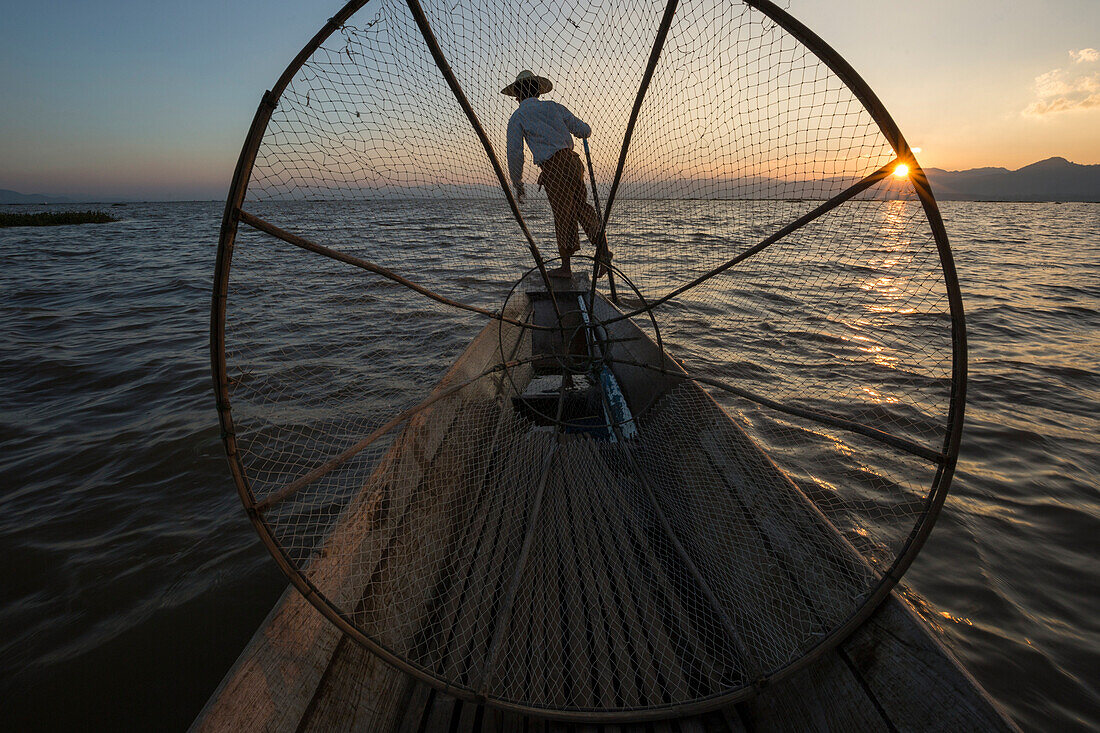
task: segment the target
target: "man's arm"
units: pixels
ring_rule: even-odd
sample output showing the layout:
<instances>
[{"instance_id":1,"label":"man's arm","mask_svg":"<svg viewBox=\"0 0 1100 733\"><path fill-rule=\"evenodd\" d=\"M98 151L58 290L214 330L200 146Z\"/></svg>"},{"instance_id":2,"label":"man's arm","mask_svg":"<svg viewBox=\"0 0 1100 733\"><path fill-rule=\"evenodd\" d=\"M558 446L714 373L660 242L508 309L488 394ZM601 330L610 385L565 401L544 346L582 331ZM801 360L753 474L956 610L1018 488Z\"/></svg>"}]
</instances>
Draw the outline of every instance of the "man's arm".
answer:
<instances>
[{"instance_id":1,"label":"man's arm","mask_svg":"<svg viewBox=\"0 0 1100 733\"><path fill-rule=\"evenodd\" d=\"M561 106L563 114L563 119L570 133L579 138L588 138L591 134L591 130L590 126L576 117L565 107Z\"/></svg>"},{"instance_id":2,"label":"man's arm","mask_svg":"<svg viewBox=\"0 0 1100 733\"><path fill-rule=\"evenodd\" d=\"M522 177L524 161L522 126L514 113L509 121L507 132L507 160L510 177L514 188L519 192L523 191Z\"/></svg>"}]
</instances>

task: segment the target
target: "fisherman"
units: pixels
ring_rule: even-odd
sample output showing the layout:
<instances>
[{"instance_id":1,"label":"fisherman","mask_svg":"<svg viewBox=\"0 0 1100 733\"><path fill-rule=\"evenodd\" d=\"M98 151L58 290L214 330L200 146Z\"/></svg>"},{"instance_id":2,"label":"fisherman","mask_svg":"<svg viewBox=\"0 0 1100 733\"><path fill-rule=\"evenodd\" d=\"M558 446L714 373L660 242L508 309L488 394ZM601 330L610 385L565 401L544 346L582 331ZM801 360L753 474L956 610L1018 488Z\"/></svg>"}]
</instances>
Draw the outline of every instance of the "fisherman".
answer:
<instances>
[{"instance_id":1,"label":"fisherman","mask_svg":"<svg viewBox=\"0 0 1100 733\"><path fill-rule=\"evenodd\" d=\"M583 164L573 148L572 136L587 138L592 134L590 126L577 118L563 105L537 98L553 89L551 81L526 70L519 73L514 82L503 89L502 94L517 97L519 106L510 118L507 131L507 157L510 176L520 204L526 200L522 178L524 159L523 146L524 140L530 149L535 163L542 168L536 181L540 187L545 186L555 222L557 243L562 266L549 271L550 276L571 278L570 257L579 250L578 220L596 251L600 262L596 276L600 277L607 271L603 261L610 258L605 235L593 206L589 204Z\"/></svg>"}]
</instances>

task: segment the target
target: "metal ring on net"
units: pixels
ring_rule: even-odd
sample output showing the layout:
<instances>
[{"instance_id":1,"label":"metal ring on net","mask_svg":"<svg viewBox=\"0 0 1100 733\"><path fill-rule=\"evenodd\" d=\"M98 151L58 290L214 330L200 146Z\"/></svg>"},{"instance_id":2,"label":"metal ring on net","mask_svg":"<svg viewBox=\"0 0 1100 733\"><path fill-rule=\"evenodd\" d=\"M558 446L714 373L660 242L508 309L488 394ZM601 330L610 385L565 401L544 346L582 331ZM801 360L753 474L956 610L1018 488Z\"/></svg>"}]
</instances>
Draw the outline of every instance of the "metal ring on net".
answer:
<instances>
[{"instance_id":1,"label":"metal ring on net","mask_svg":"<svg viewBox=\"0 0 1100 733\"><path fill-rule=\"evenodd\" d=\"M926 176L887 111L855 71L820 38L772 2L669 1L660 14L637 4L602 3L552 14L525 3L354 1L330 19L262 98L233 177L220 235L211 321L212 366L223 438L239 495L260 536L292 583L343 632L394 666L456 697L521 712L572 720L640 720L702 711L737 701L809 664L853 632L885 598L919 552L945 500L958 453L965 396L966 350L962 303L946 233ZM500 159L510 107L498 90L524 67L554 79L555 98L593 126L594 183L604 189L601 227L614 242L618 275L648 294L640 309L620 311L593 285L585 302L603 331L577 327L608 351L585 362L618 380L631 420L605 419L604 429L565 435L561 420L540 426L522 411L523 391L547 363L532 335L554 331L524 298L494 299L532 260L543 287L552 289L540 251L554 242L545 209L518 206ZM659 312L668 354L633 319Z\"/></svg>"}]
</instances>

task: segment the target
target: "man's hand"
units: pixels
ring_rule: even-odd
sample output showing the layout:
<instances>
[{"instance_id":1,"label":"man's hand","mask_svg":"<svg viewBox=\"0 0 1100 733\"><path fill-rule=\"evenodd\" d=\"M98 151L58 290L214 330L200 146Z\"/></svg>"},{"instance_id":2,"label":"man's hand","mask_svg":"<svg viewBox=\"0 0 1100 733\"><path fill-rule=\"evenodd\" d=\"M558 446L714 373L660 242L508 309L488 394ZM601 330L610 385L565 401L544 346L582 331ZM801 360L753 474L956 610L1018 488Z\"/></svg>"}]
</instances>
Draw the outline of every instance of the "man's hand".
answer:
<instances>
[{"instance_id":1,"label":"man's hand","mask_svg":"<svg viewBox=\"0 0 1100 733\"><path fill-rule=\"evenodd\" d=\"M524 204L526 199L524 186L521 182L515 185L516 198L519 204Z\"/></svg>"}]
</instances>

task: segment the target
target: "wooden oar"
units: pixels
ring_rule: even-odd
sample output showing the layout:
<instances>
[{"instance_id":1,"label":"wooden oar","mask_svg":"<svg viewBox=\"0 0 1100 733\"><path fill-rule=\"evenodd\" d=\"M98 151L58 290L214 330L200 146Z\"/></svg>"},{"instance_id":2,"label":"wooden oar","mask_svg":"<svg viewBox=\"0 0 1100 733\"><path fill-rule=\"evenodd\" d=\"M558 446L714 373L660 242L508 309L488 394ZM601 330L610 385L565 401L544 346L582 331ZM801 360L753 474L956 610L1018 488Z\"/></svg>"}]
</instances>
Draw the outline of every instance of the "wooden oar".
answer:
<instances>
[{"instance_id":1,"label":"wooden oar","mask_svg":"<svg viewBox=\"0 0 1100 733\"><path fill-rule=\"evenodd\" d=\"M593 166L587 138L582 139L590 178L594 204L599 221L601 238L604 243L602 247L597 247L596 261L606 260L608 266L607 275L612 301L618 305L618 298L612 272L609 266L610 262L610 255L606 243L606 226L601 209Z\"/></svg>"}]
</instances>

